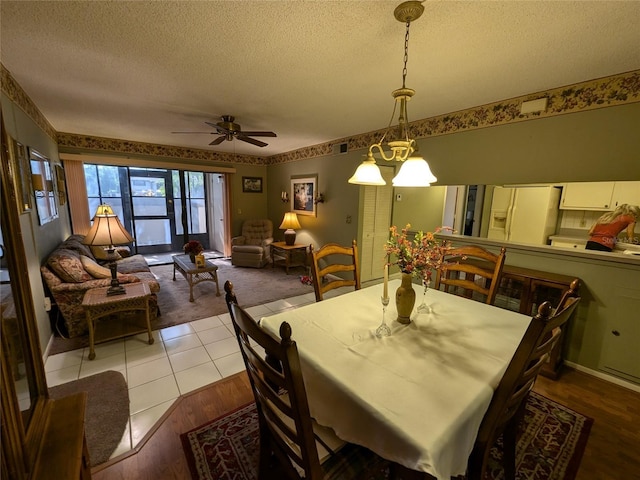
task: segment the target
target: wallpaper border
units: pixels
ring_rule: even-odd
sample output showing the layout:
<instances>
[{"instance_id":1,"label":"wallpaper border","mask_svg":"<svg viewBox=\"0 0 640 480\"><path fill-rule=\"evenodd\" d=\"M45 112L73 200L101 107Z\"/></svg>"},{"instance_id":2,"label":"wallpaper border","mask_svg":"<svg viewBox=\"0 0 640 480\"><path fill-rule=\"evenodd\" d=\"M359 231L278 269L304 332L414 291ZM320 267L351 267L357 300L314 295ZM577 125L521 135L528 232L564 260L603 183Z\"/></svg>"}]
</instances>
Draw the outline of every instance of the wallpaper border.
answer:
<instances>
[{"instance_id":1,"label":"wallpaper border","mask_svg":"<svg viewBox=\"0 0 640 480\"><path fill-rule=\"evenodd\" d=\"M419 139L531 120L632 103L640 102L640 70L628 72L525 95L447 114L415 121L410 124L413 137ZM378 140L383 133L383 129L356 135L268 157L264 157L215 152L204 150L153 144L55 131L40 111L4 66L0 63L2 78L2 91L45 131L53 139L57 141L59 147L79 149L95 152L107 152L195 160L228 164L269 165L283 164L316 157L332 155L334 145L348 143L348 151L367 148ZM547 97L547 109L543 112L520 114L520 107L522 102Z\"/></svg>"}]
</instances>

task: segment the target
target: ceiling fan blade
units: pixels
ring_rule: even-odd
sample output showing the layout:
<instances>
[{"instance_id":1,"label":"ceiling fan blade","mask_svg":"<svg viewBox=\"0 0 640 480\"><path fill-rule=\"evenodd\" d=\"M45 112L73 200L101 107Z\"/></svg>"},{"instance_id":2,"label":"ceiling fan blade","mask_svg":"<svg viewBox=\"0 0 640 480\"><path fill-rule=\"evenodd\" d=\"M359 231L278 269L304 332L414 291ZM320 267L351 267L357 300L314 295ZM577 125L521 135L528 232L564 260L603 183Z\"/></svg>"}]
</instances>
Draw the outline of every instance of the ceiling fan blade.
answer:
<instances>
[{"instance_id":1,"label":"ceiling fan blade","mask_svg":"<svg viewBox=\"0 0 640 480\"><path fill-rule=\"evenodd\" d=\"M210 143L209 145L217 145L221 143L225 140L226 137L223 135L222 135Z\"/></svg>"},{"instance_id":2,"label":"ceiling fan blade","mask_svg":"<svg viewBox=\"0 0 640 480\"><path fill-rule=\"evenodd\" d=\"M271 137L277 137L276 133L268 131L242 131L242 134L248 136Z\"/></svg>"},{"instance_id":3,"label":"ceiling fan blade","mask_svg":"<svg viewBox=\"0 0 640 480\"><path fill-rule=\"evenodd\" d=\"M243 134L240 134L235 137L239 140L261 147L264 147L268 145L268 144L259 140L248 137Z\"/></svg>"},{"instance_id":4,"label":"ceiling fan blade","mask_svg":"<svg viewBox=\"0 0 640 480\"><path fill-rule=\"evenodd\" d=\"M217 131L211 132L213 133L222 134L231 132L232 131L219 124L217 124L205 121L204 123L214 128Z\"/></svg>"},{"instance_id":5,"label":"ceiling fan blade","mask_svg":"<svg viewBox=\"0 0 640 480\"><path fill-rule=\"evenodd\" d=\"M209 132L211 131L205 132L186 131L178 131L174 132L170 132L173 134L214 134L218 132Z\"/></svg>"}]
</instances>

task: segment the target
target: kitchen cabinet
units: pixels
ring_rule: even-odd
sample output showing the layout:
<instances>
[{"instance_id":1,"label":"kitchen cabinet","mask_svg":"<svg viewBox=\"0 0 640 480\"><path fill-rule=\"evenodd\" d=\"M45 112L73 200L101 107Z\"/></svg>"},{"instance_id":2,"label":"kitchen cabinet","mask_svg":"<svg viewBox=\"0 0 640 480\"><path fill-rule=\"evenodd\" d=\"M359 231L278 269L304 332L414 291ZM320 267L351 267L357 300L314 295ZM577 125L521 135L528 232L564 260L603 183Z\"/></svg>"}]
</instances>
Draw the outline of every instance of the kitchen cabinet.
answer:
<instances>
[{"instance_id":1,"label":"kitchen cabinet","mask_svg":"<svg viewBox=\"0 0 640 480\"><path fill-rule=\"evenodd\" d=\"M551 239L551 246L564 248L581 249L585 249L586 244L586 240L582 241L582 240L571 241L563 240L555 240Z\"/></svg>"},{"instance_id":2,"label":"kitchen cabinet","mask_svg":"<svg viewBox=\"0 0 640 480\"><path fill-rule=\"evenodd\" d=\"M622 204L640 205L640 181L617 181L615 182L590 182L570 183L564 184L560 204L560 209L573 210L589 210L602 211L613 210Z\"/></svg>"},{"instance_id":3,"label":"kitchen cabinet","mask_svg":"<svg viewBox=\"0 0 640 480\"><path fill-rule=\"evenodd\" d=\"M615 182L612 196L611 209L615 209L622 204L640 205L640 181L626 181L622 182Z\"/></svg>"},{"instance_id":4,"label":"kitchen cabinet","mask_svg":"<svg viewBox=\"0 0 640 480\"><path fill-rule=\"evenodd\" d=\"M600 369L635 382L640 382L640 350L638 346L638 338L640 338L640 322L637 315L629 315L629 312L640 312L640 287L629 286L616 288L614 296L610 304L615 311L607 323L605 332Z\"/></svg>"},{"instance_id":5,"label":"kitchen cabinet","mask_svg":"<svg viewBox=\"0 0 640 480\"><path fill-rule=\"evenodd\" d=\"M601 211L611 210L612 199L615 182L581 182L579 183L568 183L564 185L560 203L560 209L579 210L603 210Z\"/></svg>"}]
</instances>

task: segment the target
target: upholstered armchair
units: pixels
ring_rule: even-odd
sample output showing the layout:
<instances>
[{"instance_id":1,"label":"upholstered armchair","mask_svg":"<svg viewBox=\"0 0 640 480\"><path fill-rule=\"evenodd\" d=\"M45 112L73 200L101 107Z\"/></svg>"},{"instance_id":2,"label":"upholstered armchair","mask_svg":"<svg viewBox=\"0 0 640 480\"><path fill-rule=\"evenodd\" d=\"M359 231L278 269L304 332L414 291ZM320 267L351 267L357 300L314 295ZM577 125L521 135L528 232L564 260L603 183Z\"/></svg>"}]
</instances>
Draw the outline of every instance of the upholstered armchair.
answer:
<instances>
[{"instance_id":1,"label":"upholstered armchair","mask_svg":"<svg viewBox=\"0 0 640 480\"><path fill-rule=\"evenodd\" d=\"M273 225L271 220L263 219L247 220L243 223L241 236L233 237L231 241L231 258L233 266L243 266L248 267L261 268L271 261L271 249L270 245L273 241Z\"/></svg>"}]
</instances>

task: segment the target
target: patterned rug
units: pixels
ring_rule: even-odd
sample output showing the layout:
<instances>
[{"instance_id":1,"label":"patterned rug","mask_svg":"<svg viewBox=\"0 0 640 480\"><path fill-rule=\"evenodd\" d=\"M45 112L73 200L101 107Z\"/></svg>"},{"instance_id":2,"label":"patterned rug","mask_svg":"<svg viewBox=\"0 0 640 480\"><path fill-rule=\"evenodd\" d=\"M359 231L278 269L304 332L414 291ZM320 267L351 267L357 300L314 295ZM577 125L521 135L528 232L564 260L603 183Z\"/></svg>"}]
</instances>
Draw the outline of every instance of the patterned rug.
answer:
<instances>
[{"instance_id":1,"label":"patterned rug","mask_svg":"<svg viewBox=\"0 0 640 480\"><path fill-rule=\"evenodd\" d=\"M574 480L585 448L593 420L532 391L527 402L523 429L517 448L517 480ZM259 449L258 419L255 404L251 403L211 422L181 435L183 446L192 474L194 480L256 480ZM486 480L499 480L504 477L500 462L502 453L500 441L493 447ZM387 478L387 469L374 465L365 478L375 480Z\"/></svg>"}]
</instances>

